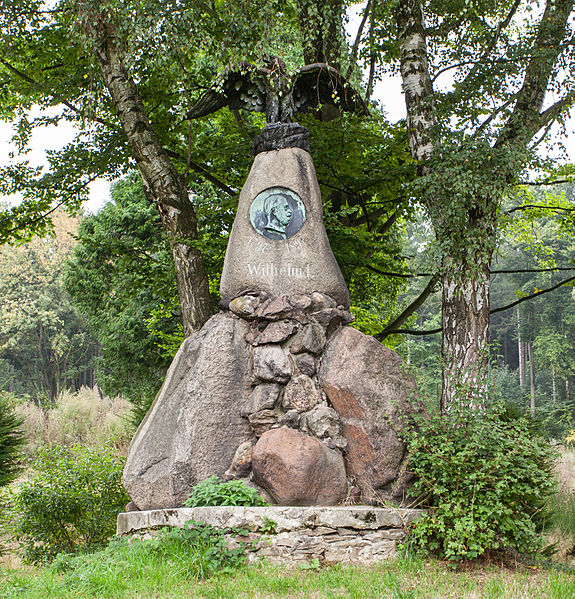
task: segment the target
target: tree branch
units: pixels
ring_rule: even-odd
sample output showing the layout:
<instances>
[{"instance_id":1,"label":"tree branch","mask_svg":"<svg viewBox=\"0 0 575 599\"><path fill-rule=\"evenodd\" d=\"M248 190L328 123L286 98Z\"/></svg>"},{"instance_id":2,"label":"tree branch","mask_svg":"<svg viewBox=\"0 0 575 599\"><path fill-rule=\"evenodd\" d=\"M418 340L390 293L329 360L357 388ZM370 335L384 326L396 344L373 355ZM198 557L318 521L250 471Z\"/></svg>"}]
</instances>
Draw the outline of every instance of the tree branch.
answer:
<instances>
[{"instance_id":1,"label":"tree branch","mask_svg":"<svg viewBox=\"0 0 575 599\"><path fill-rule=\"evenodd\" d=\"M349 81L352 74L357 61L359 46L364 27L368 17L372 9L372 0L368 0L368 1L364 9L363 17L358 28L354 43L352 47L350 60L350 64L347 70L345 78Z\"/></svg>"},{"instance_id":2,"label":"tree branch","mask_svg":"<svg viewBox=\"0 0 575 599\"><path fill-rule=\"evenodd\" d=\"M536 293L526 296L508 305L490 310L490 314L504 311L531 299L552 291L575 280L575 276L573 276L560 282L554 286L541 290ZM376 339L381 340L392 334L405 334L421 336L435 334L442 331L442 327L428 330L400 329L391 329L391 325L388 325L382 332L374 336Z\"/></svg>"},{"instance_id":3,"label":"tree branch","mask_svg":"<svg viewBox=\"0 0 575 599\"><path fill-rule=\"evenodd\" d=\"M524 205L513 208L508 210L503 213L510 214L514 212L529 209L542 209L559 211L568 212L575 212L575 208L569 208L557 206L550 206L529 204L528 205Z\"/></svg>"},{"instance_id":4,"label":"tree branch","mask_svg":"<svg viewBox=\"0 0 575 599\"><path fill-rule=\"evenodd\" d=\"M521 2L521 0L515 0L514 4L511 6L510 10L506 16L497 26L495 30L495 34L474 66L466 76L462 83L463 85L475 76L479 67L491 52L495 49L503 31L508 27L513 17L516 13Z\"/></svg>"},{"instance_id":5,"label":"tree branch","mask_svg":"<svg viewBox=\"0 0 575 599\"><path fill-rule=\"evenodd\" d=\"M3 59L0 61L10 72L27 82L48 94L57 101L63 104L71 110L85 119L85 116L83 112L64 98L58 94L50 93L46 86L43 85L34 79L24 73ZM93 116L92 120L112 129L115 129L110 123L99 117Z\"/></svg>"},{"instance_id":6,"label":"tree branch","mask_svg":"<svg viewBox=\"0 0 575 599\"><path fill-rule=\"evenodd\" d=\"M169 149L163 148L168 156L186 164L192 170L202 175L207 180L214 184L217 187L231 196L237 195L238 191L230 187L209 172L204 165L195 162L191 160L187 160L178 153Z\"/></svg>"},{"instance_id":7,"label":"tree branch","mask_svg":"<svg viewBox=\"0 0 575 599\"><path fill-rule=\"evenodd\" d=\"M430 280L423 291L421 293L410 305L405 308L399 316L398 316L379 333L374 336L377 340L383 340L389 335L395 332L396 328L405 323L408 319L426 300L433 291L440 277L437 273Z\"/></svg>"},{"instance_id":8,"label":"tree branch","mask_svg":"<svg viewBox=\"0 0 575 599\"><path fill-rule=\"evenodd\" d=\"M504 311L522 303L529 300L547 293L552 291L572 281L575 281L575 276L573 276L560 282L553 286L536 292L527 296L523 297L512 303L502 307L490 310L490 314Z\"/></svg>"},{"instance_id":9,"label":"tree branch","mask_svg":"<svg viewBox=\"0 0 575 599\"><path fill-rule=\"evenodd\" d=\"M562 50L561 42L566 32L568 19L573 7L573 0L547 0L544 12L539 23L539 29L534 43L532 56L525 70L524 81L517 95L517 101L513 110L495 145L500 146L510 143L519 147L525 147L536 133L547 123L542 120L542 108L549 81L558 58ZM559 100L547 113L547 122L553 118L563 100Z\"/></svg>"}]
</instances>

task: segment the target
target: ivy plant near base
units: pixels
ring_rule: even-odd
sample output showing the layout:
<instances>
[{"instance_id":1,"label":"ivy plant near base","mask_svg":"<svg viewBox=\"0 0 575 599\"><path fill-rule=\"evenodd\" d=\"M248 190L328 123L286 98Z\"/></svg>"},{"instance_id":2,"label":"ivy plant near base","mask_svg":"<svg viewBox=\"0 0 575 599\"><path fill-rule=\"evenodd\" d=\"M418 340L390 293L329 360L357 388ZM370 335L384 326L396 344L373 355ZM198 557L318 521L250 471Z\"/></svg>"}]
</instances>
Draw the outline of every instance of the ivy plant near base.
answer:
<instances>
[{"instance_id":1,"label":"ivy plant near base","mask_svg":"<svg viewBox=\"0 0 575 599\"><path fill-rule=\"evenodd\" d=\"M24 551L24 558L33 563L50 562L59 552L72 553L104 544L115 532L117 514L122 511L129 499L121 484L123 461L115 455L111 448L104 448L97 451L80 446L69 448L60 445L39 450L37 459L32 463L33 478L22 485L15 498L16 524L17 539Z\"/></svg>"},{"instance_id":2,"label":"ivy plant near base","mask_svg":"<svg viewBox=\"0 0 575 599\"><path fill-rule=\"evenodd\" d=\"M498 404L486 410L475 410L454 404L448 413L442 415L433 411L418 417L406 434L410 454L411 468L418 478L412 492L420 497L423 507L429 508L429 514L413 523L408 537L407 548L416 552L430 553L451 561L471 560L495 552L532 554L541 548L542 539L539 533L544 523L543 510L545 500L554 490L552 471L555 452L539 432L533 419L521 416Z\"/></svg>"}]
</instances>

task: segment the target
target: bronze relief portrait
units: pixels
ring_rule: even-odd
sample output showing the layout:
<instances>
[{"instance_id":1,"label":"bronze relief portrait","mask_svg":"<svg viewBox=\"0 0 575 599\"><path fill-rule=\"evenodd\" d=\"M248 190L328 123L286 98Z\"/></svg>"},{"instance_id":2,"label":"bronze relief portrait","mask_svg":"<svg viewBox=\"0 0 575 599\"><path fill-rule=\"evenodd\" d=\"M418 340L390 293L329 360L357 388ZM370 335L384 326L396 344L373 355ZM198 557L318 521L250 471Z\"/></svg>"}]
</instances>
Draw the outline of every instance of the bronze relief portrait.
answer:
<instances>
[{"instance_id":1,"label":"bronze relief portrait","mask_svg":"<svg viewBox=\"0 0 575 599\"><path fill-rule=\"evenodd\" d=\"M260 192L253 201L250 208L250 221L254 229L265 238L272 240L286 240L296 234L304 224L306 217L304 204L300 197L292 190L282 187L273 187Z\"/></svg>"}]
</instances>

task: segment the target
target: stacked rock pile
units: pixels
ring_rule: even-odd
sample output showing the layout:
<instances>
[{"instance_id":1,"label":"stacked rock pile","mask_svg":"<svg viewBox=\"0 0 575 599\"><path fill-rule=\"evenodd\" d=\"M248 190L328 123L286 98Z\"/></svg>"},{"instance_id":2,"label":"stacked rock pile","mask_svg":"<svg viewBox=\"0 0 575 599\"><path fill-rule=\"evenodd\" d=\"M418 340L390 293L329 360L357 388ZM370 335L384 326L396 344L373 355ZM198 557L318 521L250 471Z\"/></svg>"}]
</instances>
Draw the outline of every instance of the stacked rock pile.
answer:
<instances>
[{"instance_id":1,"label":"stacked rock pile","mask_svg":"<svg viewBox=\"0 0 575 599\"><path fill-rule=\"evenodd\" d=\"M248 421L254 436L238 448L225 478L244 478L253 473L252 481L267 491L279 505L333 505L345 499L348 490L343 455L348 443L342 433L342 423L338 413L331 407L318 379L318 365L329 338L339 327L353 321L353 316L333 299L319 292L288 297L270 297L266 293L247 292L225 305L234 315L251 322L245 341L252 347L253 365L253 389L240 408L240 415Z\"/></svg>"},{"instance_id":2,"label":"stacked rock pile","mask_svg":"<svg viewBox=\"0 0 575 599\"><path fill-rule=\"evenodd\" d=\"M194 485L213 474L229 479L242 479L259 488L268 499L280 505L334 505L342 502L380 504L391 499L400 503L411 475L406 471L406 447L396 432L401 428L401 414L410 411L415 387L397 354L349 325L353 319L351 313L326 294L315 292L290 296L272 296L266 292L246 291L221 303L221 311L210 319L202 329L184 341L169 370L164 385L132 441L124 475L124 484L137 510L181 507Z\"/></svg>"}]
</instances>

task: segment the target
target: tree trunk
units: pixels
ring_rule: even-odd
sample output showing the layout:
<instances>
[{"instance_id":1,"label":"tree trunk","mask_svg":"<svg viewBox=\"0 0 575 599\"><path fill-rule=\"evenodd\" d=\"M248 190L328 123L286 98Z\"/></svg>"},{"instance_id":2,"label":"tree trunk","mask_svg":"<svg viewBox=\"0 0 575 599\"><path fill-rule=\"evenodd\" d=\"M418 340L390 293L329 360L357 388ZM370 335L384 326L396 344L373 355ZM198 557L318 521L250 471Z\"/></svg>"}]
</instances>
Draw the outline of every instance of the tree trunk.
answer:
<instances>
[{"instance_id":1,"label":"tree trunk","mask_svg":"<svg viewBox=\"0 0 575 599\"><path fill-rule=\"evenodd\" d=\"M107 31L95 51L104 79L142 177L146 191L156 205L161 215L163 226L170 243L174 259L185 336L199 329L213 313L208 281L200 251L190 243L198 239L196 215L188 194L184 178L177 170L162 147L149 121L135 83L129 76L123 64L120 52L116 46L113 31Z\"/></svg>"},{"instance_id":2,"label":"tree trunk","mask_svg":"<svg viewBox=\"0 0 575 599\"><path fill-rule=\"evenodd\" d=\"M521 333L521 325L520 310L518 306L516 307L517 321L517 326L518 348L518 360L519 380L519 384L520 388L523 388L525 384L525 361L524 344L522 340Z\"/></svg>"},{"instance_id":3,"label":"tree trunk","mask_svg":"<svg viewBox=\"0 0 575 599\"><path fill-rule=\"evenodd\" d=\"M556 376L555 369L552 369L552 398L553 404L556 404L557 398L557 393Z\"/></svg>"},{"instance_id":4,"label":"tree trunk","mask_svg":"<svg viewBox=\"0 0 575 599\"><path fill-rule=\"evenodd\" d=\"M443 334L442 339L442 358L443 364L441 410L445 413L455 401L478 409L484 405L486 397L488 355L487 351L488 341L490 301L489 293L490 289L489 268L485 263L479 274L473 275L463 269L447 270L443 276L442 317Z\"/></svg>"},{"instance_id":5,"label":"tree trunk","mask_svg":"<svg viewBox=\"0 0 575 599\"><path fill-rule=\"evenodd\" d=\"M530 411L532 416L535 417L535 379L534 358L533 345L530 341L528 344L528 351L530 371Z\"/></svg>"}]
</instances>

